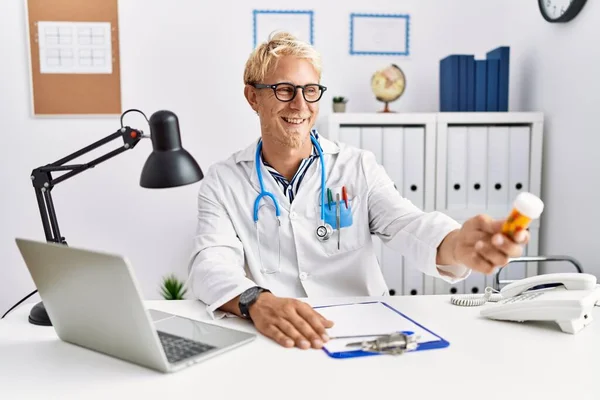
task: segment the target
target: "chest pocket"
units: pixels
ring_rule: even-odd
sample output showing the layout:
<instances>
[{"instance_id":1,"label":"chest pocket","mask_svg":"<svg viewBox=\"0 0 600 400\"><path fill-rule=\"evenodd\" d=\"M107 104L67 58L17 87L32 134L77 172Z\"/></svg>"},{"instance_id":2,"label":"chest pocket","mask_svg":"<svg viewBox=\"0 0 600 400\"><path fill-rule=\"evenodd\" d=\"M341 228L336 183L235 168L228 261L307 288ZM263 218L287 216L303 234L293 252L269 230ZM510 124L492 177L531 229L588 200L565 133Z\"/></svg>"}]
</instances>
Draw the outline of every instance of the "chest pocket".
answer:
<instances>
[{"instance_id":1,"label":"chest pocket","mask_svg":"<svg viewBox=\"0 0 600 400\"><path fill-rule=\"evenodd\" d=\"M366 203L362 200L360 196L349 194L347 207L345 201L340 199L339 208L336 199L337 188L332 188L333 198L333 202L328 202L326 197L326 203L324 207L325 215L325 222L331 225L333 229L333 233L329 239L323 242L319 242L319 246L327 256L332 256L338 255L359 249L365 245L370 236ZM315 208L315 213L320 222L321 210L319 204ZM338 210L339 212L339 226L338 225Z\"/></svg>"},{"instance_id":2,"label":"chest pocket","mask_svg":"<svg viewBox=\"0 0 600 400\"><path fill-rule=\"evenodd\" d=\"M256 254L260 264L261 272L268 274L278 272L280 267L281 245L281 233L278 221L276 215L276 210L269 198L266 202L261 202L258 211L258 220L256 225L253 229L256 237Z\"/></svg>"}]
</instances>

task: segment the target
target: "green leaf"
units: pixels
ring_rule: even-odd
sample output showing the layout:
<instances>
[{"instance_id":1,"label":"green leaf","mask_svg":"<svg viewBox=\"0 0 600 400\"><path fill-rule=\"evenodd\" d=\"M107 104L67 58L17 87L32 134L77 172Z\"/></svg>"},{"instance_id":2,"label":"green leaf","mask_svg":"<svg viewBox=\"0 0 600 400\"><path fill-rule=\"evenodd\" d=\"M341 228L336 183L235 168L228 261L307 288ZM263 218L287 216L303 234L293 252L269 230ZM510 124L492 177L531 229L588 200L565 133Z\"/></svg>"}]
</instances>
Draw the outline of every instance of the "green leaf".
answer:
<instances>
[{"instance_id":1,"label":"green leaf","mask_svg":"<svg viewBox=\"0 0 600 400\"><path fill-rule=\"evenodd\" d=\"M170 275L163 277L163 280L161 288L161 295L167 300L182 300L187 292L187 289L184 288L184 282L179 281L174 274L170 274Z\"/></svg>"}]
</instances>

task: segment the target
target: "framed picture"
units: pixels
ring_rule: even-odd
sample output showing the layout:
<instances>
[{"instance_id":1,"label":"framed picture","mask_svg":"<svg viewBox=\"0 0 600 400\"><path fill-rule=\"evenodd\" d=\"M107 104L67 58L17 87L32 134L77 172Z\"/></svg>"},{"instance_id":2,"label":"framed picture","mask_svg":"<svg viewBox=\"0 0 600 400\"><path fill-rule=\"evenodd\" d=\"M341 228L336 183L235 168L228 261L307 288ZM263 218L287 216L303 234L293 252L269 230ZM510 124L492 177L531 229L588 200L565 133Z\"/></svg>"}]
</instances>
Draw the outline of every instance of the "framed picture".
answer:
<instances>
[{"instance_id":1,"label":"framed picture","mask_svg":"<svg viewBox=\"0 0 600 400\"><path fill-rule=\"evenodd\" d=\"M350 16L350 55L383 55L406 56L410 55L410 16L403 14L368 14L352 13Z\"/></svg>"}]
</instances>

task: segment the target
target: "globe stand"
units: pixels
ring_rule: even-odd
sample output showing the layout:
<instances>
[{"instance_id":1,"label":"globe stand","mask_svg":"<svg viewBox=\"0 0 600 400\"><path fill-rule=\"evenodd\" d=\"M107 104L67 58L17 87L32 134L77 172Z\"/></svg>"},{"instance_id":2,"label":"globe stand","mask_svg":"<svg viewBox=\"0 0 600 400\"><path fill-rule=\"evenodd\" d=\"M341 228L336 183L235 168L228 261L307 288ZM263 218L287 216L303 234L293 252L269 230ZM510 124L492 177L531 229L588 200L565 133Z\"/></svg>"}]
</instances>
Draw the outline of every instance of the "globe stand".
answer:
<instances>
[{"instance_id":1,"label":"globe stand","mask_svg":"<svg viewBox=\"0 0 600 400\"><path fill-rule=\"evenodd\" d=\"M385 105L383 110L377 112L380 113L394 113L397 111L393 111L389 109L389 102L385 101L387 102L384 102Z\"/></svg>"}]
</instances>

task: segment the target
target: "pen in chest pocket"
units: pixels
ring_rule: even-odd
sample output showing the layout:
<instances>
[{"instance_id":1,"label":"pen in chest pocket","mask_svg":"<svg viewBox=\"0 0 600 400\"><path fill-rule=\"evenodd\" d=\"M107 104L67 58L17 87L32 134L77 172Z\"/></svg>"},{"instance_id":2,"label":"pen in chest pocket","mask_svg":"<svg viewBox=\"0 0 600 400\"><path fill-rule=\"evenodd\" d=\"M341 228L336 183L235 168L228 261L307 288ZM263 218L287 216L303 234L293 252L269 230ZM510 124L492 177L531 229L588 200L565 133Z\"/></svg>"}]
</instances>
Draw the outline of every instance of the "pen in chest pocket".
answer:
<instances>
[{"instance_id":1,"label":"pen in chest pocket","mask_svg":"<svg viewBox=\"0 0 600 400\"><path fill-rule=\"evenodd\" d=\"M338 192L336 195L336 221L338 233L338 241L337 246L338 244L338 251L340 248L340 241L341 229L341 225L340 221L341 217L340 218L341 213L340 208L341 210L340 196Z\"/></svg>"}]
</instances>

